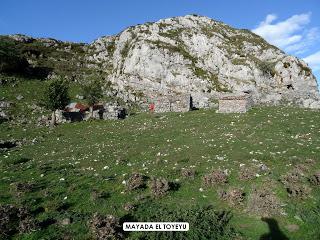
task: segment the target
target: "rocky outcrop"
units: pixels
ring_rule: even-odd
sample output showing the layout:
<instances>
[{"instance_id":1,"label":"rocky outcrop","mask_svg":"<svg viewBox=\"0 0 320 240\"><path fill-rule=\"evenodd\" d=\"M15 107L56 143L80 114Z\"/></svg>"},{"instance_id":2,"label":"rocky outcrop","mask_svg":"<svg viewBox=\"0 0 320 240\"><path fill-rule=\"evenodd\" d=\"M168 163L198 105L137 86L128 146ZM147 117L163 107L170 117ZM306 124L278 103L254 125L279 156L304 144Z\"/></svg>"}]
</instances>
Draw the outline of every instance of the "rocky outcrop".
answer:
<instances>
[{"instance_id":1,"label":"rocky outcrop","mask_svg":"<svg viewBox=\"0 0 320 240\"><path fill-rule=\"evenodd\" d=\"M148 23L131 27L115 36L101 37L88 46L87 60L91 69L101 69L105 75L105 81L112 85L114 90L113 94L127 100L139 102L152 99L159 94L165 95L176 94L191 94L195 107L206 107L210 105L210 101L228 93L251 92L254 102L267 104L288 103L293 103L309 107L318 105L319 97L317 82L309 67L302 60L288 55L248 30L235 29L223 23L215 21L209 18L192 15L187 16L164 19L154 23Z\"/></svg>"},{"instance_id":2,"label":"rocky outcrop","mask_svg":"<svg viewBox=\"0 0 320 240\"><path fill-rule=\"evenodd\" d=\"M15 55L3 64L5 73L19 70L30 78L50 79L60 75L72 81L83 83L92 75L102 80L105 84L105 94L115 100L121 99L129 105L135 104L145 106L160 96L172 96L191 95L193 106L197 108L207 108L215 104L216 100L228 94L240 95L244 93L251 93L254 103L270 104L289 103L311 108L320 108L320 100L317 82L311 70L306 63L297 58L286 54L249 30L235 29L225 24L206 17L192 15L163 19L153 23L147 23L131 27L114 36L102 37L90 44L83 44L64 42L48 38L34 38L22 35L0 36L0 40L7 43L0 46L6 55ZM0 68L0 82L7 83L1 79L1 69Z\"/></svg>"}]
</instances>

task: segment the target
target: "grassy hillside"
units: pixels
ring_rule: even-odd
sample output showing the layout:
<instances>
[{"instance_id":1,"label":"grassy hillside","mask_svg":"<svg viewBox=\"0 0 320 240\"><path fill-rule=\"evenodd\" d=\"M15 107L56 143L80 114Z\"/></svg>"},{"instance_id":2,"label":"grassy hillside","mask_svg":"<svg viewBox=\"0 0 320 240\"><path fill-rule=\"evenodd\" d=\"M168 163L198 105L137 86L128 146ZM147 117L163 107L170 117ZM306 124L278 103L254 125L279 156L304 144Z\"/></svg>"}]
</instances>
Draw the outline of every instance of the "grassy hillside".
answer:
<instances>
[{"instance_id":1,"label":"grassy hillside","mask_svg":"<svg viewBox=\"0 0 320 240\"><path fill-rule=\"evenodd\" d=\"M219 114L212 110L201 110L182 114L172 113L155 115L141 114L134 115L123 121L93 121L59 125L53 129L35 126L34 122L19 124L5 122L0 125L0 140L23 139L24 145L0 153L0 205L12 204L16 206L24 206L29 210L31 218L37 222L37 230L25 233L12 232L16 239L55 239L59 238L90 239L96 234L89 223L96 211L103 215L110 214L120 218L120 222L129 219L144 221L149 220L185 220L191 222L191 231L185 235L145 235L137 233L126 235L129 239L156 238L186 239L209 238L204 234L208 233L212 239L258 239L265 234L280 236L286 235L289 239L316 239L320 234L318 227L320 220L320 193L319 189L320 179L316 174L320 169L320 113L316 111L284 107L258 107L245 114ZM43 82L27 81L18 84L14 91L9 86L1 87L1 97L15 101L16 105L13 110L15 116L19 117L19 110L28 112L27 105L38 101L41 91ZM169 191L164 187L162 196L154 196L152 182L154 178L163 178L169 182ZM133 173L143 174L141 188L133 189L128 186ZM19 102L14 98L19 94L24 94L24 100ZM63 223L64 219L69 219L71 223ZM273 227L271 234L269 227Z\"/></svg>"}]
</instances>

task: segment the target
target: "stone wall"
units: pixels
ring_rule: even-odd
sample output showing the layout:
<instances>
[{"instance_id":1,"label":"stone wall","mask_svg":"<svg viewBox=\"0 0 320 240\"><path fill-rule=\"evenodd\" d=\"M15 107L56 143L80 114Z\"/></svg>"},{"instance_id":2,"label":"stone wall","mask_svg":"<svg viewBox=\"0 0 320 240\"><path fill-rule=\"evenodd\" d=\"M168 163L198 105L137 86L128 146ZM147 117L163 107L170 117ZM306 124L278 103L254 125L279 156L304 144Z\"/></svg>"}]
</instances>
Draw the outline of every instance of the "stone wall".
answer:
<instances>
[{"instance_id":1,"label":"stone wall","mask_svg":"<svg viewBox=\"0 0 320 240\"><path fill-rule=\"evenodd\" d=\"M186 112L190 110L190 95L188 94L183 94L179 95L176 95L160 96L156 98L151 101L155 104L155 108L154 111L159 113L162 112Z\"/></svg>"},{"instance_id":2,"label":"stone wall","mask_svg":"<svg viewBox=\"0 0 320 240\"><path fill-rule=\"evenodd\" d=\"M251 107L252 106L252 102L251 97L247 96L231 96L227 97L224 97L220 99L219 100L219 107L218 112L221 113L244 113L248 111Z\"/></svg>"}]
</instances>

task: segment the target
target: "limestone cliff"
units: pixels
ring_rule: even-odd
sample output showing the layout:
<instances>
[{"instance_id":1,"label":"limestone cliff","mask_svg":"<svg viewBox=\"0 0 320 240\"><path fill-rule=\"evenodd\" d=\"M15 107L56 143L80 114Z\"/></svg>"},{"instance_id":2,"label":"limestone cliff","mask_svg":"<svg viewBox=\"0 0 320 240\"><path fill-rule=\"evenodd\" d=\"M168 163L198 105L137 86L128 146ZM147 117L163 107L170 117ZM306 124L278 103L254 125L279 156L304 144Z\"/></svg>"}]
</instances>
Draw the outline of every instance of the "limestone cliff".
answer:
<instances>
[{"instance_id":1,"label":"limestone cliff","mask_svg":"<svg viewBox=\"0 0 320 240\"><path fill-rule=\"evenodd\" d=\"M207 107L211 100L222 94L233 92L251 92L256 103L271 103L272 104L289 102L311 107L318 107L319 93L317 83L315 78L307 64L298 58L288 55L248 30L235 29L225 24L206 17L187 15L188 16L164 19L154 23L148 23L131 27L114 36L101 37L88 46L87 59L90 63L89 67L101 70L105 73L106 81L111 81L114 90L113 94L136 101L152 97L158 94L191 93L194 103L199 107Z\"/></svg>"},{"instance_id":2,"label":"limestone cliff","mask_svg":"<svg viewBox=\"0 0 320 240\"><path fill-rule=\"evenodd\" d=\"M195 107L207 107L221 95L230 93L247 92L252 93L254 102L273 104L283 103L296 104L307 107L320 108L319 93L316 79L305 62L295 57L286 54L249 30L235 29L223 23L204 17L193 15L170 18L131 27L114 36L102 37L90 44L82 44L58 41L53 39L33 38L22 35L0 36L0 85L2 80L1 74L7 72L19 72L39 78L50 78L56 75L62 75L71 81L84 82L87 75L95 75L105 83L105 93L110 96L123 99L127 102L140 104L159 95L191 94Z\"/></svg>"}]
</instances>

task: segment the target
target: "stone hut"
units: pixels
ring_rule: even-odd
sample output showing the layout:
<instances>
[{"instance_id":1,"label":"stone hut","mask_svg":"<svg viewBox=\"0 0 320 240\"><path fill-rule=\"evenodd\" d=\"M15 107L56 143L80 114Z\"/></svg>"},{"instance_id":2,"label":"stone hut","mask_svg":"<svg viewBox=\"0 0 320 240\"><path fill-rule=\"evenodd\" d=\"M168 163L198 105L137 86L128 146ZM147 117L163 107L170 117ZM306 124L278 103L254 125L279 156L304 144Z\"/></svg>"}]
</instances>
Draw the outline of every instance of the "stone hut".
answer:
<instances>
[{"instance_id":1,"label":"stone hut","mask_svg":"<svg viewBox=\"0 0 320 240\"><path fill-rule=\"evenodd\" d=\"M186 112L190 110L191 108L191 98L190 94L181 94L177 95L169 95L159 96L153 99L152 101L154 104L154 111L158 113L165 112Z\"/></svg>"},{"instance_id":2,"label":"stone hut","mask_svg":"<svg viewBox=\"0 0 320 240\"><path fill-rule=\"evenodd\" d=\"M222 113L244 113L248 111L251 107L253 103L250 95L248 94L244 95L234 96L225 96L220 98L219 101L219 108L217 112Z\"/></svg>"}]
</instances>

